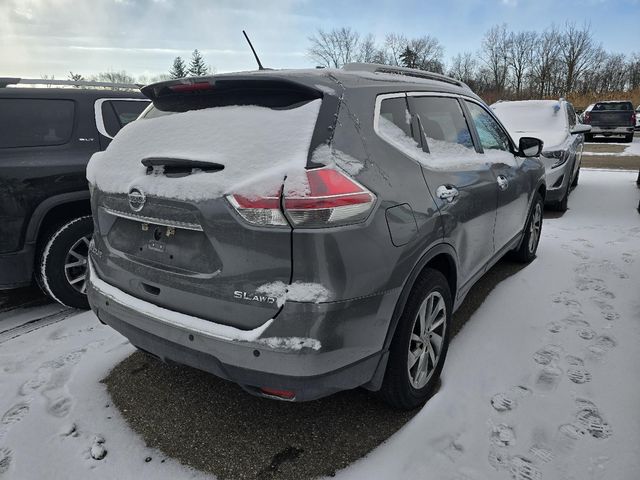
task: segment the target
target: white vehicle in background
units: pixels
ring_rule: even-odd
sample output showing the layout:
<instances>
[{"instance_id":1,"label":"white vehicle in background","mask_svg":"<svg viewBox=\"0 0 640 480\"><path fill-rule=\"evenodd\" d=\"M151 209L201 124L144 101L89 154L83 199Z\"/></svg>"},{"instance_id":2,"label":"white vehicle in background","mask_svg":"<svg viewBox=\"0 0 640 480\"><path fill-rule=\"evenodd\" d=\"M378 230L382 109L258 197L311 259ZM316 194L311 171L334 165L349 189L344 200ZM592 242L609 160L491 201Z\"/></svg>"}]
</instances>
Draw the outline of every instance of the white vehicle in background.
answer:
<instances>
[{"instance_id":1,"label":"white vehicle in background","mask_svg":"<svg viewBox=\"0 0 640 480\"><path fill-rule=\"evenodd\" d=\"M635 126L635 130L640 130L640 104L636 109L635 114L636 112L636 119Z\"/></svg>"},{"instance_id":2,"label":"white vehicle in background","mask_svg":"<svg viewBox=\"0 0 640 480\"><path fill-rule=\"evenodd\" d=\"M571 188L577 186L584 143L584 134L591 130L591 126L580 123L570 102L562 99L554 100L499 101L490 106L507 129L517 145L521 137L534 137L542 139L544 144L540 158L546 169L547 192L545 202L546 206L561 211L566 211Z\"/></svg>"}]
</instances>

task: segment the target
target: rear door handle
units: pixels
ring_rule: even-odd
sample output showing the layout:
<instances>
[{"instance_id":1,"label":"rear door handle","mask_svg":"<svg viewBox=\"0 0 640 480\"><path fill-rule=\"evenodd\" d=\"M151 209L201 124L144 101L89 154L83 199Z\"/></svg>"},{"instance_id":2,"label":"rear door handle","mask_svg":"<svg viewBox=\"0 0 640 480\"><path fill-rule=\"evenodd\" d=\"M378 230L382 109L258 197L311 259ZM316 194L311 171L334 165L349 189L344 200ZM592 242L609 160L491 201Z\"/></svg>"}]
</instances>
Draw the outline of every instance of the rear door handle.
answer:
<instances>
[{"instance_id":1,"label":"rear door handle","mask_svg":"<svg viewBox=\"0 0 640 480\"><path fill-rule=\"evenodd\" d=\"M497 181L498 185L501 190L505 190L508 188L509 184L508 179L503 175L498 175L497 177Z\"/></svg>"},{"instance_id":2,"label":"rear door handle","mask_svg":"<svg viewBox=\"0 0 640 480\"><path fill-rule=\"evenodd\" d=\"M440 185L436 190L436 196L441 199L449 202L449 203L453 202L455 198L460 194L457 188L451 185Z\"/></svg>"}]
</instances>

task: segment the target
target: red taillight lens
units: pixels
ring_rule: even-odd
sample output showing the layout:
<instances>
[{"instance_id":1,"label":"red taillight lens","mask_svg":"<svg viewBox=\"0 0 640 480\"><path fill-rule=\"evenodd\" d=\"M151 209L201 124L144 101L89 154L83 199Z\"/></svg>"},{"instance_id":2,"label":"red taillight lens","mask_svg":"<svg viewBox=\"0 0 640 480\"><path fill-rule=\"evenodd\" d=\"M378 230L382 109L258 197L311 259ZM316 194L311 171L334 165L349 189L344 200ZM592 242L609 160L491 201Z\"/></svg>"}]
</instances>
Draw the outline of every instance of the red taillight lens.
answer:
<instances>
[{"instance_id":1,"label":"red taillight lens","mask_svg":"<svg viewBox=\"0 0 640 480\"><path fill-rule=\"evenodd\" d=\"M302 174L289 176L284 185L284 192L267 195L251 195L239 193L227 195L227 199L239 214L251 224L263 226L283 226L288 224L287 219L293 226L315 228L357 223L366 220L377 199L374 194L342 172L329 167L324 167L312 170L305 170Z\"/></svg>"},{"instance_id":2,"label":"red taillight lens","mask_svg":"<svg viewBox=\"0 0 640 480\"><path fill-rule=\"evenodd\" d=\"M179 93L199 91L212 89L214 87L208 82L199 82L195 83L178 84L167 87L173 92Z\"/></svg>"},{"instance_id":3,"label":"red taillight lens","mask_svg":"<svg viewBox=\"0 0 640 480\"><path fill-rule=\"evenodd\" d=\"M590 123L591 119L590 113L589 112L585 112L583 116L583 123L588 124L586 123Z\"/></svg>"},{"instance_id":4,"label":"red taillight lens","mask_svg":"<svg viewBox=\"0 0 640 480\"><path fill-rule=\"evenodd\" d=\"M287 400L291 400L295 398L295 392L286 390L270 388L266 387L261 387L260 390L264 394L280 398Z\"/></svg>"},{"instance_id":5,"label":"red taillight lens","mask_svg":"<svg viewBox=\"0 0 640 480\"><path fill-rule=\"evenodd\" d=\"M636 114L634 113L632 113L631 117L632 125L636 126L635 125L636 121Z\"/></svg>"},{"instance_id":6,"label":"red taillight lens","mask_svg":"<svg viewBox=\"0 0 640 480\"><path fill-rule=\"evenodd\" d=\"M331 168L327 167L306 171L306 178L308 185L308 191L303 194L296 193L292 194L287 193L289 184L285 183L285 190L284 207L285 213L294 226L309 227L322 227L361 222L367 218L375 202L375 195L342 172Z\"/></svg>"}]
</instances>

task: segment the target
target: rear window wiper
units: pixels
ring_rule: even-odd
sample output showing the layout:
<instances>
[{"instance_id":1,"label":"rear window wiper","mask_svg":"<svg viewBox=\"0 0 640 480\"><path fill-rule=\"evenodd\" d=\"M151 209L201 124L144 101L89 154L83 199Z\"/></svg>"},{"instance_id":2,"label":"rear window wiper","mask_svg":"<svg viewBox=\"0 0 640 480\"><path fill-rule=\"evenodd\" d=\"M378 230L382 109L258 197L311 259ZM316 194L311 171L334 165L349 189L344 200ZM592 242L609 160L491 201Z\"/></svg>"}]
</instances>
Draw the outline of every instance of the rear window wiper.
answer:
<instances>
[{"instance_id":1,"label":"rear window wiper","mask_svg":"<svg viewBox=\"0 0 640 480\"><path fill-rule=\"evenodd\" d=\"M218 163L176 158L156 157L142 159L141 163L147 168L146 173L150 174L154 172L162 173L166 176L173 177L185 176L194 173L194 170L201 172L216 172L224 169L224 165Z\"/></svg>"}]
</instances>

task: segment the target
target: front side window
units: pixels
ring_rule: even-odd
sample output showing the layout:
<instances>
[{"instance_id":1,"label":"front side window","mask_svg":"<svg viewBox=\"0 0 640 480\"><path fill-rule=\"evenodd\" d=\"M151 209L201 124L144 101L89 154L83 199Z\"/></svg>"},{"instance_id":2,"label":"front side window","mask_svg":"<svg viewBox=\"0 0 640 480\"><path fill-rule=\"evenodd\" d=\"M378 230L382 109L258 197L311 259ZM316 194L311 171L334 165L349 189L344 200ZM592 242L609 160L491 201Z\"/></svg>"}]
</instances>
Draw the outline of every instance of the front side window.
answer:
<instances>
[{"instance_id":1,"label":"front side window","mask_svg":"<svg viewBox=\"0 0 640 480\"><path fill-rule=\"evenodd\" d=\"M0 148L33 147L62 145L69 142L73 129L75 105L72 100L44 99L5 99L0 100Z\"/></svg>"},{"instance_id":2,"label":"front side window","mask_svg":"<svg viewBox=\"0 0 640 480\"><path fill-rule=\"evenodd\" d=\"M428 150L432 154L456 154L467 155L474 149L472 138L461 108L456 98L444 97L426 96L424 97L410 97L410 105L413 113L418 115L426 137Z\"/></svg>"},{"instance_id":3,"label":"front side window","mask_svg":"<svg viewBox=\"0 0 640 480\"><path fill-rule=\"evenodd\" d=\"M481 106L473 102L465 101L471 115L472 120L474 123L482 146L485 151L490 150L511 151L509 139L507 135L491 115Z\"/></svg>"}]
</instances>

